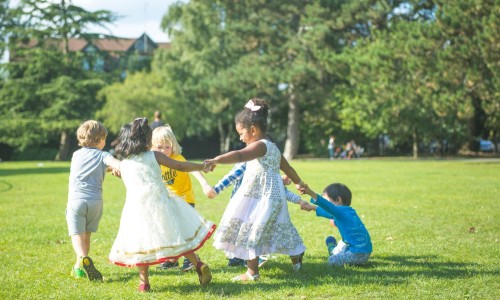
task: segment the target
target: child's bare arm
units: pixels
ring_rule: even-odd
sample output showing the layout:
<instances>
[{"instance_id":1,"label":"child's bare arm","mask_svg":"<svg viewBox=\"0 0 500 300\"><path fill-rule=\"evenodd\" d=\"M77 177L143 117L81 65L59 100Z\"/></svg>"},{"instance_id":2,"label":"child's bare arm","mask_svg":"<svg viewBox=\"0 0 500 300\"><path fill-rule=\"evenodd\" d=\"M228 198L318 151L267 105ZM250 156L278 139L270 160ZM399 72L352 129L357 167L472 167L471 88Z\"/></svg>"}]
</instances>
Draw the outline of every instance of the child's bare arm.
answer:
<instances>
[{"instance_id":1,"label":"child's bare arm","mask_svg":"<svg viewBox=\"0 0 500 300\"><path fill-rule=\"evenodd\" d=\"M280 166L280 170L281 170L285 173L288 178L292 180L295 184L300 184L301 182L301 180L298 174L295 170L289 163L283 155L281 157Z\"/></svg>"},{"instance_id":2,"label":"child's bare arm","mask_svg":"<svg viewBox=\"0 0 500 300\"><path fill-rule=\"evenodd\" d=\"M196 171L190 173L197 179L200 184L205 195L206 195L211 199L215 198L216 194L214 189L209 184L201 172Z\"/></svg>"},{"instance_id":3,"label":"child's bare arm","mask_svg":"<svg viewBox=\"0 0 500 300\"><path fill-rule=\"evenodd\" d=\"M160 165L163 165L172 169L173 169L185 172L199 171L203 171L206 167L208 163L202 163L204 164L190 162L186 161L186 162L174 160L160 152L154 151L154 154L157 161Z\"/></svg>"},{"instance_id":4,"label":"child's bare arm","mask_svg":"<svg viewBox=\"0 0 500 300\"><path fill-rule=\"evenodd\" d=\"M119 172L120 168L121 161L111 156L107 156L104 160L104 163L109 167L112 169L117 170L118 170Z\"/></svg>"},{"instance_id":5,"label":"child's bare arm","mask_svg":"<svg viewBox=\"0 0 500 300\"><path fill-rule=\"evenodd\" d=\"M240 150L232 151L226 153L218 156L208 161L214 161L217 163L226 164L244 162L252 160L261 157L265 155L267 151L266 145L262 142L255 142Z\"/></svg>"}]
</instances>

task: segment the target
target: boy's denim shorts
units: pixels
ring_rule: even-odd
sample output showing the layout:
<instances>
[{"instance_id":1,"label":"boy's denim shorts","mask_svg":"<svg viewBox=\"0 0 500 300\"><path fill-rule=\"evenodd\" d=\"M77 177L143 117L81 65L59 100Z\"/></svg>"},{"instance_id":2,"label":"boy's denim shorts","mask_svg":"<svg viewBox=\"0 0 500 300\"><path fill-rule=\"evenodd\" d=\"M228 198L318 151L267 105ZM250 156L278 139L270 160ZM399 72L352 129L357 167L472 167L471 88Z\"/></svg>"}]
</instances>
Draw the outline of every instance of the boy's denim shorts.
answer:
<instances>
[{"instance_id":1,"label":"boy's denim shorts","mask_svg":"<svg viewBox=\"0 0 500 300\"><path fill-rule=\"evenodd\" d=\"M99 223L103 213L103 200L94 200L74 199L68 201L66 212L66 217L68 228L69 236L91 232L96 232L98 228Z\"/></svg>"}]
</instances>

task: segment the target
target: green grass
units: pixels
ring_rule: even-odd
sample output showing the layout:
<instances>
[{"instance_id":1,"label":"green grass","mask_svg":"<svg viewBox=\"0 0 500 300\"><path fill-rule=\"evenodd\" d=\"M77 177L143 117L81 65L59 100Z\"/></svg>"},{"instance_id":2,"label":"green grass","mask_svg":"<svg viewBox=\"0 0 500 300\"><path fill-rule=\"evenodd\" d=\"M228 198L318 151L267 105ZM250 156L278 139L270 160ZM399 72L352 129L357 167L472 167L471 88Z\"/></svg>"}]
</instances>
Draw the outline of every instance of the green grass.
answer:
<instances>
[{"instance_id":1,"label":"green grass","mask_svg":"<svg viewBox=\"0 0 500 300\"><path fill-rule=\"evenodd\" d=\"M361 217L371 234L374 251L367 266L338 268L326 266L325 236L332 234L338 238L338 232L324 219L300 210L298 205L289 204L291 216L307 247L303 271L294 274L288 257L279 254L261 270L261 281L253 283L233 283L229 279L245 270L240 268L228 268L223 253L214 249L211 240L199 251L200 256L211 266L214 280L207 288L200 288L195 272L185 274L179 271L151 271L152 294L140 294L136 291L138 284L137 270L108 264L107 257L118 229L125 193L122 181L108 174L104 186L105 210L98 232L92 236L91 255L97 267L106 277L102 284L69 278L69 273L74 260L74 255L67 232L65 217L69 163L59 162L0 162L0 299L133 299L138 298L161 299L279 299L285 297L292 299L469 299L500 299L500 160L360 160L356 161L296 160L291 163L301 176L315 191L320 192L330 182L344 182L353 192L353 206ZM197 210L208 219L219 222L231 192L225 192L213 201L205 197L193 178L197 199ZM220 165L214 172L205 176L213 184L230 169L229 165Z\"/></svg>"}]
</instances>

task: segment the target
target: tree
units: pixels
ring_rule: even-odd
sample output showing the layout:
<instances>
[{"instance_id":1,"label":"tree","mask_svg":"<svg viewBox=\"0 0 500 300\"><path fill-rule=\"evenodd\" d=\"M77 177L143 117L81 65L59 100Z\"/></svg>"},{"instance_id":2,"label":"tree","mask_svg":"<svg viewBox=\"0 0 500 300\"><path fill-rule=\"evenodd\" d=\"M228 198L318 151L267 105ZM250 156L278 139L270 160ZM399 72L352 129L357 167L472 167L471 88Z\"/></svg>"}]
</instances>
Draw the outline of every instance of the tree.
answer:
<instances>
[{"instance_id":1,"label":"tree","mask_svg":"<svg viewBox=\"0 0 500 300\"><path fill-rule=\"evenodd\" d=\"M71 64L61 64L60 53L53 51L41 49L35 49L25 52L26 56L18 57L21 62L9 64L9 79L1 83L0 96L0 112L3 117L0 123L0 133L3 142L21 150L29 146L44 144L55 134L63 132L60 139L68 139L68 132L70 128L76 128L82 119L89 119L100 104L95 99L95 93L105 85L102 80L92 78L81 72L80 66L77 59L73 60ZM68 148L61 148L59 158L63 159L62 155L67 155ZM63 141L62 145L68 145L67 141Z\"/></svg>"},{"instance_id":2,"label":"tree","mask_svg":"<svg viewBox=\"0 0 500 300\"><path fill-rule=\"evenodd\" d=\"M211 1L192 1L171 7L163 22L163 26L172 38L172 49L161 62L165 72L175 83L179 97L184 98L187 103L196 103L193 109L201 108L200 112L206 111L210 112L205 119L212 120L219 125L219 133L221 137L221 151L227 150L227 134L234 125L232 120L235 112L251 97L264 97L271 105L272 125L276 131L281 132L284 127L287 132L284 155L289 158L296 157L300 140L301 111L324 101L324 97L339 78L326 70L323 66L325 52L317 50L325 47L327 51L337 51L342 48L342 37L340 33L334 39L330 32L331 18L340 1L322 2L292 1L275 1L267 3L255 2ZM343 33L351 32L355 25L342 27ZM198 128L207 127L196 124Z\"/></svg>"},{"instance_id":3,"label":"tree","mask_svg":"<svg viewBox=\"0 0 500 300\"><path fill-rule=\"evenodd\" d=\"M498 1L490 0L461 0L452 2L442 1L437 1L438 7L436 14L437 18L435 34L435 38L443 47L439 54L439 66L442 72L437 78L445 94L460 97L459 101L467 108L460 115L468 121L468 145L471 150L479 150L479 138L494 138L500 131L500 88L499 84L500 64L500 34L498 30L500 26L500 13Z\"/></svg>"},{"instance_id":4,"label":"tree","mask_svg":"<svg viewBox=\"0 0 500 300\"><path fill-rule=\"evenodd\" d=\"M84 119L91 118L101 103L95 100L96 93L106 83L91 77L99 77L82 69L82 63L78 54L69 52L68 41L70 37L82 37L89 38L93 35L84 32L89 25L104 25L113 21L115 17L112 13L104 10L89 12L64 0L58 3L51 1L43 1L21 0L18 6L9 11L10 25L6 32L9 38L9 46L13 60L6 66L10 76L2 85L0 113L5 121L0 123L0 131L7 143L22 150L29 145L46 143L47 135L60 132L60 145L56 160L64 160L68 158L69 142L68 135ZM12 133L13 128L17 128L16 135Z\"/></svg>"},{"instance_id":5,"label":"tree","mask_svg":"<svg viewBox=\"0 0 500 300\"><path fill-rule=\"evenodd\" d=\"M9 18L7 17L8 11L8 5L9 1L7 0L0 0L0 58L2 57L4 52L6 49L6 39L7 41L6 33L5 31L8 26L8 20Z\"/></svg>"},{"instance_id":6,"label":"tree","mask_svg":"<svg viewBox=\"0 0 500 300\"><path fill-rule=\"evenodd\" d=\"M374 31L370 38L360 42L347 54L351 70L348 77L349 83L337 92L337 96L348 99L342 106L343 127L348 129L358 125L367 136L374 137L387 130L398 144L407 143L412 144L413 156L417 157L420 142L428 143L433 139L444 139L460 145L468 135L477 141L480 136L473 129L487 124L484 109L488 107L490 120L498 119L498 112L494 104L495 79L494 51L487 41L495 38L489 35L483 36L483 29L492 28L488 20L493 19L491 12L495 10L489 5L471 5L470 0L451 6L435 5L429 1L420 6L409 6L402 17L392 20L388 30ZM450 25L468 27L470 23L457 21L467 18L476 20L474 29L464 30L467 34L446 27ZM474 16L463 16L469 11L481 12ZM474 78L471 82L465 78ZM418 16L411 19L407 16ZM491 34L494 30L486 30ZM484 130L480 131L484 137Z\"/></svg>"},{"instance_id":7,"label":"tree","mask_svg":"<svg viewBox=\"0 0 500 300\"><path fill-rule=\"evenodd\" d=\"M135 118L144 116L150 118L155 110L162 112L163 120L171 124L175 131L178 138L182 137L189 120L183 116L189 115L189 110L179 114L180 109L175 102L175 98L172 93L165 86L165 79L154 69L150 72L138 72L127 76L123 83L119 82L107 86L99 92L98 98L102 100L105 104L97 115L104 120L108 124L108 128L111 132L118 133L122 125L130 122Z\"/></svg>"}]
</instances>

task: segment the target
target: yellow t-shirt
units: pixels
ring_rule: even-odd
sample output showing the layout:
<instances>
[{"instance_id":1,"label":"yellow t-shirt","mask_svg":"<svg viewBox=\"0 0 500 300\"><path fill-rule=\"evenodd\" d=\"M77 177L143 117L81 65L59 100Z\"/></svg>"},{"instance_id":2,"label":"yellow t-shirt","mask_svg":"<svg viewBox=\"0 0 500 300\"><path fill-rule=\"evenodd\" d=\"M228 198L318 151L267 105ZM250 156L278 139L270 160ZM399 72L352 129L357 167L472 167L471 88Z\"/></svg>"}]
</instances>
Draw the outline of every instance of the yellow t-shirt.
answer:
<instances>
[{"instance_id":1,"label":"yellow t-shirt","mask_svg":"<svg viewBox=\"0 0 500 300\"><path fill-rule=\"evenodd\" d=\"M166 187L170 189L174 193L183 198L186 202L191 204L195 204L195 198L194 193L192 187L190 176L188 172L183 172L160 165L162 174L163 181ZM182 155L178 154L171 154L169 158L179 161L187 161Z\"/></svg>"}]
</instances>

